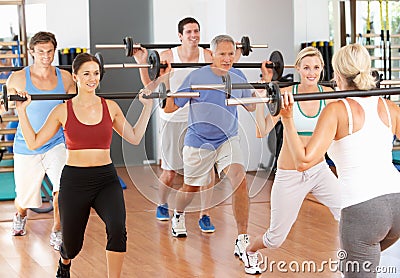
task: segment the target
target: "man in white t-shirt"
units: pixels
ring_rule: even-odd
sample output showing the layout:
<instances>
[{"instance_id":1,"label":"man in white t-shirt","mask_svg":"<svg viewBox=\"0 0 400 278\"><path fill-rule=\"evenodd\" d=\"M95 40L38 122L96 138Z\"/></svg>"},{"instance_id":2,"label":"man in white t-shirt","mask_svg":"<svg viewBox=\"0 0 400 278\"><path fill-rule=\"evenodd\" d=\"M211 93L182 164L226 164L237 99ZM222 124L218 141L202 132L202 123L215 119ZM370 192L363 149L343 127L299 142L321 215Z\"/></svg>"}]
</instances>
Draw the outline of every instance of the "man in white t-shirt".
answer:
<instances>
[{"instance_id":1,"label":"man in white t-shirt","mask_svg":"<svg viewBox=\"0 0 400 278\"><path fill-rule=\"evenodd\" d=\"M159 204L157 208L156 215L157 219L162 220L168 220L170 216L168 210L168 197L173 184L173 181L177 173L183 176L183 163L182 159L183 141L187 129L188 109L186 106L173 113L166 113L161 109L159 109L160 120L161 150L161 167L163 171L159 178ZM197 20L190 17L181 20L178 24L178 36L182 44L177 47L160 52L160 60L164 62L175 63L197 63L212 62L211 51L198 46L200 39L200 26ZM199 227L204 232L214 232L216 227L210 222L209 209L211 205L212 194L215 178L212 172L211 183L202 189L201 196L201 201L202 205L200 213ZM171 91L176 91L186 77L195 68L187 68L171 73L169 82ZM135 50L134 57L139 64L143 64L147 62L147 50L143 48ZM142 83L146 86L152 82L149 77L147 68L141 68L140 72ZM239 58L241 53L239 49L235 58Z\"/></svg>"}]
</instances>

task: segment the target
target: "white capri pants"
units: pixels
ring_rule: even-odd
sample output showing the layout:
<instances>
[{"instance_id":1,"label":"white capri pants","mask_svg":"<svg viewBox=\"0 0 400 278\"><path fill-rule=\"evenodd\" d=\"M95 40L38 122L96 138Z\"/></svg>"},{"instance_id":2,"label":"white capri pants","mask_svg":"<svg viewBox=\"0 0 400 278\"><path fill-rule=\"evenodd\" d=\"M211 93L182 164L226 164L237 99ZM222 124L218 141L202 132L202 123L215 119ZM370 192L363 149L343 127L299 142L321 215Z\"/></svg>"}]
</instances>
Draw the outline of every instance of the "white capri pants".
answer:
<instances>
[{"instance_id":1,"label":"white capri pants","mask_svg":"<svg viewBox=\"0 0 400 278\"><path fill-rule=\"evenodd\" d=\"M53 192L58 192L60 185L60 179L63 168L66 162L66 149L64 144L59 144L42 154L30 155L14 154L14 177L15 183L16 201L19 206L23 208L36 208L42 205L41 191L40 188L45 174L47 174L53 186Z\"/></svg>"},{"instance_id":2,"label":"white capri pants","mask_svg":"<svg viewBox=\"0 0 400 278\"><path fill-rule=\"evenodd\" d=\"M339 221L341 204L340 201L340 186L336 177L330 169L326 162L322 161L306 171L302 172L295 170L287 170L277 169L277 170L271 193L271 212L270 227L263 236L263 242L265 247L270 248L279 248L285 240L292 226L296 220L303 201L308 193L312 193L320 203L328 207L336 220Z\"/></svg>"}]
</instances>

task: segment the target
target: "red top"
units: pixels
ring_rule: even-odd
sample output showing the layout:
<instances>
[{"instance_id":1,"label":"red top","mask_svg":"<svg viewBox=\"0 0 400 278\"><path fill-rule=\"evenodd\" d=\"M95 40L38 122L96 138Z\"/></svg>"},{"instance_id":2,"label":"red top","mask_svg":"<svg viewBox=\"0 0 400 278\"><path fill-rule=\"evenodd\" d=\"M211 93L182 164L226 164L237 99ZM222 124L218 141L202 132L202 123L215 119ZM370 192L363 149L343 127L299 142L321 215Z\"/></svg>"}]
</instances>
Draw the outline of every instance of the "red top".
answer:
<instances>
[{"instance_id":1,"label":"red top","mask_svg":"<svg viewBox=\"0 0 400 278\"><path fill-rule=\"evenodd\" d=\"M65 126L64 132L67 149L71 150L92 149L110 149L110 145L112 140L113 127L113 123L109 113L108 107L106 102L104 98L101 98L102 108L102 119L99 123L92 125L83 124L77 119L73 110L72 104L72 100L67 100L67 120Z\"/></svg>"}]
</instances>

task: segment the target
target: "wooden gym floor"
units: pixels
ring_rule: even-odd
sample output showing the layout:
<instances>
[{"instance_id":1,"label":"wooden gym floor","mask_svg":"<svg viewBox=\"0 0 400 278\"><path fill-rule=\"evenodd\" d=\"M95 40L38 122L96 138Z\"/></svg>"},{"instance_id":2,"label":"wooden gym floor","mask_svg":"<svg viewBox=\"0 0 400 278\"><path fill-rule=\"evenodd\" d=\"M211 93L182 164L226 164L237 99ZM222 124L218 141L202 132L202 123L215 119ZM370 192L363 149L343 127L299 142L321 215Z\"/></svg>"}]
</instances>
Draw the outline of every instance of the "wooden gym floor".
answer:
<instances>
[{"instance_id":1,"label":"wooden gym floor","mask_svg":"<svg viewBox=\"0 0 400 278\"><path fill-rule=\"evenodd\" d=\"M121 277L253 277L244 273L243 263L233 255L234 243L237 233L230 198L223 202L211 210L212 221L216 227L215 233L203 234L198 227L199 214L195 212L186 214L186 222L188 233L188 238L173 238L170 233L170 222L161 222L155 219L155 205L140 193L132 182L128 173L135 173L134 182L139 180L155 190L156 177L161 172L157 166L138 166L127 169L118 167L119 175L128 187L124 190L127 213L128 247ZM0 205L0 277L9 277L38 278L55 277L59 255L48 243L52 224L52 212L39 215L30 210L27 227L27 235L22 237L13 237L10 233L14 208L12 201L2 201ZM268 260L269 265L274 262L284 261L291 264L312 261L318 266L324 261L337 260L336 253L339 248L338 233L338 226L327 208L316 202L311 198L307 198L302 207L298 218L282 248L275 250L264 249L262 253ZM98 216L93 212L90 217L86 232L84 245L82 251L72 262L71 277L106 277L105 244L105 228ZM266 175L248 173L247 178L250 184L256 180L263 183L264 187L256 196L251 199L248 235L253 236L263 233L269 225L269 198L272 179L268 180ZM331 272L327 266L323 272L292 272L286 265L287 273L279 272L275 264L259 277L340 277L339 273ZM392 265L397 263L397 273L400 273L400 247L397 243L397 250L389 252ZM180 184L181 179L177 178L176 184ZM382 277L397 277L395 276L378 276Z\"/></svg>"}]
</instances>

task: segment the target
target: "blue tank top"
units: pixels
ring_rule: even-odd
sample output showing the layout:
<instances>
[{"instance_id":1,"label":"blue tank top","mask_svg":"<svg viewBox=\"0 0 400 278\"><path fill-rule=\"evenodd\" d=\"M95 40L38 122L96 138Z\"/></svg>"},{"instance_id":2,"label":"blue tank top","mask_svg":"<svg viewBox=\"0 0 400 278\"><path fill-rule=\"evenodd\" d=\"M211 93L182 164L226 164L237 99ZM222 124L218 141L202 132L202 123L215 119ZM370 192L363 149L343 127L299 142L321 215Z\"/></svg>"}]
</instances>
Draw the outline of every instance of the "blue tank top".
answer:
<instances>
[{"instance_id":1,"label":"blue tank top","mask_svg":"<svg viewBox=\"0 0 400 278\"><path fill-rule=\"evenodd\" d=\"M294 124L296 128L298 135L305 136L312 136L313 132L315 128L320 114L322 110L326 105L325 100L320 100L320 104L318 112L314 115L312 116L308 116L302 111L300 106L300 102L295 103L293 106L293 116ZM293 95L297 93L298 89L298 85L294 85L292 91ZM318 85L319 92L323 92L322 86Z\"/></svg>"},{"instance_id":2,"label":"blue tank top","mask_svg":"<svg viewBox=\"0 0 400 278\"><path fill-rule=\"evenodd\" d=\"M60 100L42 100L38 101L32 101L26 109L27 114L33 129L37 132L43 125L52 109L63 101ZM64 135L61 127L58 131L51 139L42 146L35 150L30 150L27 146L22 134L20 126L18 125L16 134L14 140L14 153L29 155L40 154L44 153L60 143L64 143ZM26 85L25 89L30 95L39 94L65 94L65 91L61 73L57 67L55 68L57 77L57 85L55 89L51 90L40 90L33 85L30 74L30 67L25 67Z\"/></svg>"}]
</instances>

